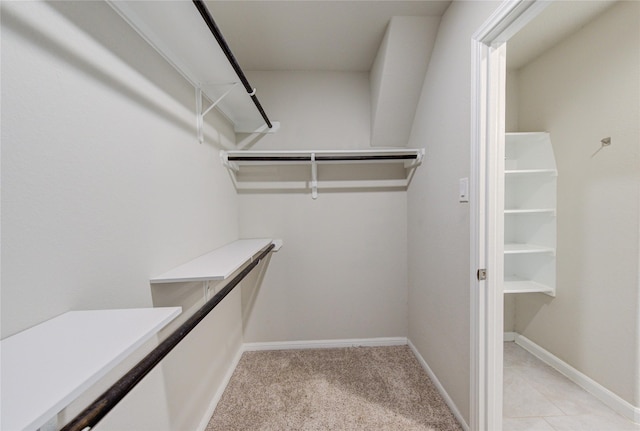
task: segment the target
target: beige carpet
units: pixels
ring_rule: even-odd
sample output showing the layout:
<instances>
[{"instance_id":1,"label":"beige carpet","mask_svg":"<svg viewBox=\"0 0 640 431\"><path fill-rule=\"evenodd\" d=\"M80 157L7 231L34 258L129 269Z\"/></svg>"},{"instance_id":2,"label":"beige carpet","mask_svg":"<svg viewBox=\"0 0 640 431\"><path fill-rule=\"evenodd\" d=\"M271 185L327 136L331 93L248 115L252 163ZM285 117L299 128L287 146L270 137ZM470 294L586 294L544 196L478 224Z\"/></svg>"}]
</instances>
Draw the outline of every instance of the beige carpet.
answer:
<instances>
[{"instance_id":1,"label":"beige carpet","mask_svg":"<svg viewBox=\"0 0 640 431\"><path fill-rule=\"evenodd\" d=\"M405 346L392 347L366 347L329 349L245 352L205 431L262 430L435 430L439 431L462 430L454 417L409 348Z\"/></svg>"}]
</instances>

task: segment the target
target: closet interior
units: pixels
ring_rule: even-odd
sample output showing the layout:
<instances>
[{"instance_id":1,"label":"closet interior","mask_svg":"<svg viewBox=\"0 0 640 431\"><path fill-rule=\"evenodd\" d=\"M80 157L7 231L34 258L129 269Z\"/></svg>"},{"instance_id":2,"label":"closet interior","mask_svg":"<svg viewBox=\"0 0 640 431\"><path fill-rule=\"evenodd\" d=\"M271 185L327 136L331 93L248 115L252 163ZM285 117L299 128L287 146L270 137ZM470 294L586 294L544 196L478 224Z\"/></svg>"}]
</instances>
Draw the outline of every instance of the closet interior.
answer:
<instances>
[{"instance_id":1,"label":"closet interior","mask_svg":"<svg viewBox=\"0 0 640 431\"><path fill-rule=\"evenodd\" d=\"M597 2L581 3L559 2L552 4L507 43L506 116L504 183L504 405L505 430L533 423L542 430L572 421L571 415L590 414L592 423L610 423L611 429L622 429L615 412L628 417L634 416L626 403L631 389L629 377L638 371L626 336L613 336L624 330L620 323L633 320L624 304L637 294L637 288L628 276L636 272L631 261L614 257L625 243L628 248L638 235L638 225L623 214L629 209L622 192L639 178L628 161L637 150L637 142L628 139L634 120L620 112L638 101L626 86L635 67L629 57L634 49L632 41L625 41L615 55L604 44L625 38L620 22L623 16L633 13L631 4L624 2ZM546 34L548 43L527 58L522 55L535 31ZM624 225L633 239L624 240L619 228ZM561 26L563 16L573 17Z\"/></svg>"}]
</instances>

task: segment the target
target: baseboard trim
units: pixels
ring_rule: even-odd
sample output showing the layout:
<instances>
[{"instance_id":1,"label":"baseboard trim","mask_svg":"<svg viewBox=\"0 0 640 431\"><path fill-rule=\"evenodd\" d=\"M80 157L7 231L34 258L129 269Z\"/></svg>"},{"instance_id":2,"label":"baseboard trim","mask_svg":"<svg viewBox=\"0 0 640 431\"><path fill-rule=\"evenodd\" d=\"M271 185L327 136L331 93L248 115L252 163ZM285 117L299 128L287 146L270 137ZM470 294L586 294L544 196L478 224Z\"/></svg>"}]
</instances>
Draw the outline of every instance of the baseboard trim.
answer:
<instances>
[{"instance_id":1,"label":"baseboard trim","mask_svg":"<svg viewBox=\"0 0 640 431\"><path fill-rule=\"evenodd\" d=\"M277 342L244 343L242 347L243 351L283 350L313 349L332 348L358 347L363 346L371 347L378 346L392 346L407 345L408 341L406 337L383 337L381 338L351 339L321 340L289 341Z\"/></svg>"},{"instance_id":2,"label":"baseboard trim","mask_svg":"<svg viewBox=\"0 0 640 431\"><path fill-rule=\"evenodd\" d=\"M514 342L518 334L515 332L504 332L504 336L503 340L506 342Z\"/></svg>"},{"instance_id":3,"label":"baseboard trim","mask_svg":"<svg viewBox=\"0 0 640 431\"><path fill-rule=\"evenodd\" d=\"M234 356L234 357L221 383L213 397L206 412L196 430L197 431L205 431L208 424L223 394L226 389L237 366L244 351L242 344Z\"/></svg>"},{"instance_id":4,"label":"baseboard trim","mask_svg":"<svg viewBox=\"0 0 640 431\"><path fill-rule=\"evenodd\" d=\"M446 403L464 430L465 431L469 431L469 426L464 419L454 402L440 382L425 360L410 340L407 340L408 345L420 364L436 387L441 396L443 397Z\"/></svg>"},{"instance_id":5,"label":"baseboard trim","mask_svg":"<svg viewBox=\"0 0 640 431\"><path fill-rule=\"evenodd\" d=\"M548 351L522 335L515 333L515 342L524 349L571 380L601 401L619 414L636 423L640 423L640 408L634 406L581 372L577 370Z\"/></svg>"}]
</instances>

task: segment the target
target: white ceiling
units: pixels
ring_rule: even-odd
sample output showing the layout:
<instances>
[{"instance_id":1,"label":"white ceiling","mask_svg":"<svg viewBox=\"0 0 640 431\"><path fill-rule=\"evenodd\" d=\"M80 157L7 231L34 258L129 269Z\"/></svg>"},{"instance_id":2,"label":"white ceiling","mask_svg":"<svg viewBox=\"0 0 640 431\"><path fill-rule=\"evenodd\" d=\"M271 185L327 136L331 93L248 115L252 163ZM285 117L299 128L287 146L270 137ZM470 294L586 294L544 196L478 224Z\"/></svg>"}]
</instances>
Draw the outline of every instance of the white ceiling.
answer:
<instances>
[{"instance_id":1,"label":"white ceiling","mask_svg":"<svg viewBox=\"0 0 640 431\"><path fill-rule=\"evenodd\" d=\"M566 37L578 30L606 9L615 3L615 0L603 0L597 1L593 0L583 1L578 0L566 1L553 1L530 23L508 41L507 50L507 68L512 69L518 69L523 66Z\"/></svg>"},{"instance_id":2,"label":"white ceiling","mask_svg":"<svg viewBox=\"0 0 640 431\"><path fill-rule=\"evenodd\" d=\"M216 1L208 0L206 4L242 68L246 70L320 70L365 72L370 70L391 16L442 16L451 1L353 0L299 0L277 1Z\"/></svg>"},{"instance_id":3,"label":"white ceiling","mask_svg":"<svg viewBox=\"0 0 640 431\"><path fill-rule=\"evenodd\" d=\"M207 0L207 6L243 69L248 70L319 70L368 72L371 67L391 16L442 16L451 1L420 0ZM577 30L614 3L616 0L560 0L553 2L532 22L510 40L508 45L507 66L514 69L521 67L564 38Z\"/></svg>"}]
</instances>

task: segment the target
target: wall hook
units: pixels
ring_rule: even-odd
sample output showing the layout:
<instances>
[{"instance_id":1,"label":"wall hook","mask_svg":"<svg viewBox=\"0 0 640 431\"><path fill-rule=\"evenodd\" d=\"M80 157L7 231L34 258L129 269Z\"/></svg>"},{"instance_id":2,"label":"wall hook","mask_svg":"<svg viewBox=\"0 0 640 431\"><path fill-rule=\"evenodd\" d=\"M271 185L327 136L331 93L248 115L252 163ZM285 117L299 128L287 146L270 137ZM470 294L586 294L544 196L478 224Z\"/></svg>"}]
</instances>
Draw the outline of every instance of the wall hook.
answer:
<instances>
[{"instance_id":1,"label":"wall hook","mask_svg":"<svg viewBox=\"0 0 640 431\"><path fill-rule=\"evenodd\" d=\"M611 137L606 137L600 140L601 145L600 148L593 153L591 157L593 157L600 151L605 147L611 145Z\"/></svg>"}]
</instances>

